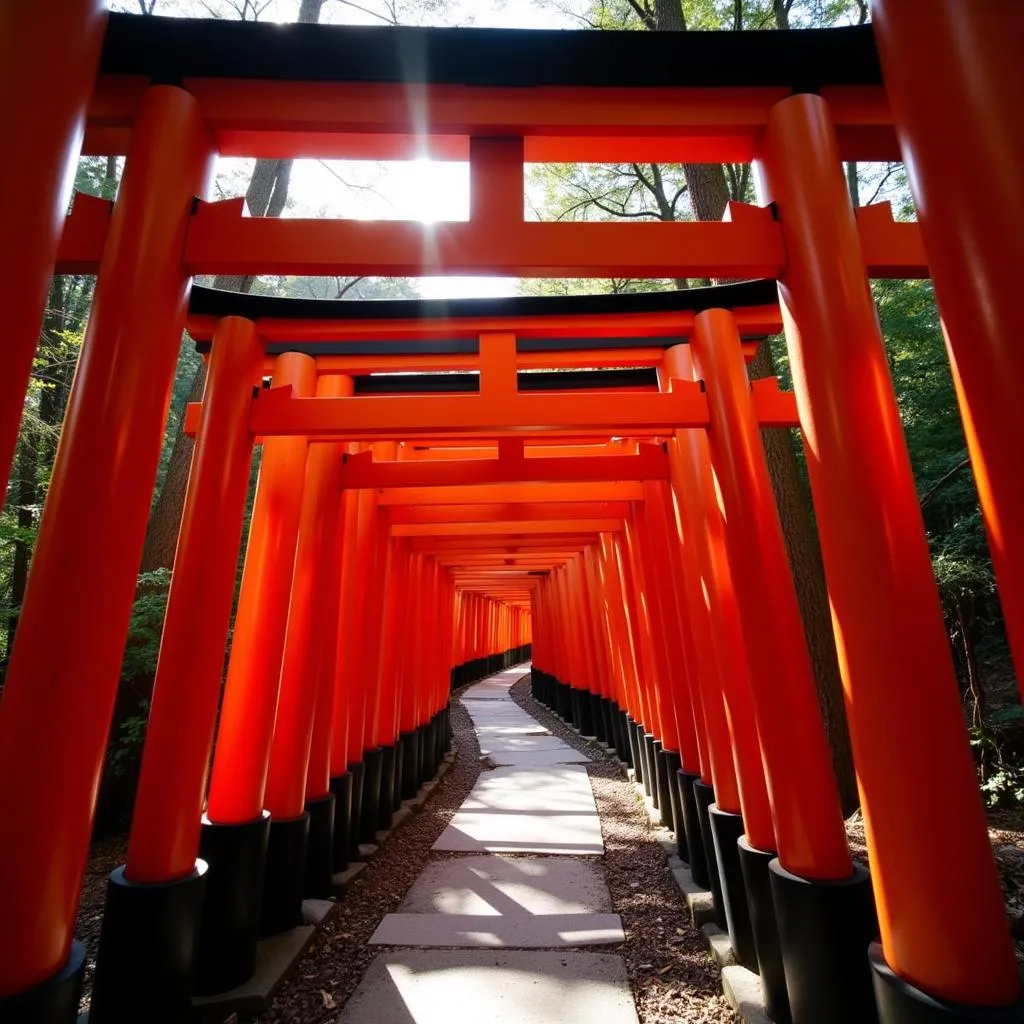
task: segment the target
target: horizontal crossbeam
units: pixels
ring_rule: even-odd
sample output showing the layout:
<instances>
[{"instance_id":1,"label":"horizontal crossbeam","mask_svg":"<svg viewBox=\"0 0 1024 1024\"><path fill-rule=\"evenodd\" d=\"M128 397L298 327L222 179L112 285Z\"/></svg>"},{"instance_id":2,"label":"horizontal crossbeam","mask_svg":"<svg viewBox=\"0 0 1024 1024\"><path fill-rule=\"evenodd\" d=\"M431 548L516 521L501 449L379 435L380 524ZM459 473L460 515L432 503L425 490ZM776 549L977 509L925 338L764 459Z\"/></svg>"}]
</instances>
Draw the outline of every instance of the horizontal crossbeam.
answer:
<instances>
[{"instance_id":1,"label":"horizontal crossbeam","mask_svg":"<svg viewBox=\"0 0 1024 1024\"><path fill-rule=\"evenodd\" d=\"M347 457L341 473L341 485L345 488L401 488L407 490L475 485L519 483L608 481L666 479L668 475L667 457L659 447L645 445L639 455L604 455L576 458L498 458L490 459L382 462L374 463L369 452Z\"/></svg>"}]
</instances>

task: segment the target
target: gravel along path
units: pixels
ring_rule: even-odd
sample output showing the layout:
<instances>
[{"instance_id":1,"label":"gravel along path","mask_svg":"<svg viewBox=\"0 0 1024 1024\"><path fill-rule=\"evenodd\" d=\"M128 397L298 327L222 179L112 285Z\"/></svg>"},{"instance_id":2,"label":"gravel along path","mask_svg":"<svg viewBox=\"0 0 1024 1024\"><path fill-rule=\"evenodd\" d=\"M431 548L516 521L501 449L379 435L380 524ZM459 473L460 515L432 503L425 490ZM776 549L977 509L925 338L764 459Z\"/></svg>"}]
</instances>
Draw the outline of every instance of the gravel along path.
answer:
<instances>
[{"instance_id":1,"label":"gravel along path","mask_svg":"<svg viewBox=\"0 0 1024 1024\"><path fill-rule=\"evenodd\" d=\"M624 957L641 1024L723 1022L736 1020L721 993L721 982L703 938L692 924L635 788L621 774L617 761L595 744L582 740L576 732L531 698L527 674L510 689L512 698L554 735L592 759L587 768L596 800L606 853L595 861L601 866L615 912L622 918L627 942L616 950ZM423 809L405 821L353 883L298 965L257 1024L333 1024L375 957L395 947L366 944L384 915L394 913L429 860L462 855L430 851L488 764L481 760L478 739L465 708L453 698L451 719L458 756ZM124 841L113 841L95 846L83 890L77 933L95 951L109 871L124 860ZM234 1014L206 1017L207 1024L239 1024ZM87 1009L90 976L82 1006Z\"/></svg>"}]
</instances>

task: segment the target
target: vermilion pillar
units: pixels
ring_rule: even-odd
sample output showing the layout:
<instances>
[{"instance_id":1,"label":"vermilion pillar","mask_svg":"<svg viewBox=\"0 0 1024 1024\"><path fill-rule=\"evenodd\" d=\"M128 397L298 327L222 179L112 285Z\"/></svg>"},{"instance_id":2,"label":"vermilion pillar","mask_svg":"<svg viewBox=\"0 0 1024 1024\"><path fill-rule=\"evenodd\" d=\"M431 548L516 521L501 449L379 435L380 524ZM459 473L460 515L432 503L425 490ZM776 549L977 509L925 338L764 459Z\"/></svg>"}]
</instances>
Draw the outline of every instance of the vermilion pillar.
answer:
<instances>
[{"instance_id":1,"label":"vermilion pillar","mask_svg":"<svg viewBox=\"0 0 1024 1024\"><path fill-rule=\"evenodd\" d=\"M210 866L197 965L196 989L203 993L222 991L238 985L252 974L262 906L263 881L270 822L263 808L270 748L274 727L308 445L304 437L265 437L234 627L231 653L224 690L205 821L201 839L201 854ZM274 386L291 386L299 397L309 397L315 389L314 359L295 352L278 355L273 374Z\"/></svg>"},{"instance_id":2,"label":"vermilion pillar","mask_svg":"<svg viewBox=\"0 0 1024 1024\"><path fill-rule=\"evenodd\" d=\"M829 111L821 97L799 94L773 106L757 158L762 194L776 205L788 258L780 294L831 603L876 892L885 960L900 976L936 996L967 1004L1010 1004L1019 994L1017 973L910 466ZM930 840L928 823L939 817L954 824L940 848ZM950 863L971 885L950 886Z\"/></svg>"},{"instance_id":3,"label":"vermilion pillar","mask_svg":"<svg viewBox=\"0 0 1024 1024\"><path fill-rule=\"evenodd\" d=\"M727 355L712 347L710 332L721 323L702 313L691 344L705 359L705 386L712 418L708 433L689 431L689 445L682 454L687 473L682 504L690 511L691 542L695 545L705 586L714 596L709 604L723 689L736 712L753 700L764 763L750 764L751 776L761 788L766 776L771 795L780 862L789 870L806 878L848 878L852 865L792 579L738 338L734 331ZM666 351L665 373L686 380L692 379L689 347L678 346ZM719 509L710 456L715 453L716 476L725 500L726 523ZM775 847L766 822L754 822L758 840ZM742 469L727 459L737 455L739 427L744 442Z\"/></svg>"},{"instance_id":4,"label":"vermilion pillar","mask_svg":"<svg viewBox=\"0 0 1024 1024\"><path fill-rule=\"evenodd\" d=\"M358 839L353 842L353 821L357 820L362 792L362 766L359 762L362 753L361 738L362 721L358 722L359 740L354 739L358 728L352 713L352 674L348 672L343 648L349 643L342 617L351 614L345 603L352 600L346 589L354 579L355 539L358 522L357 491L345 490L340 497L336 535L330 550L333 572L325 581L328 598L325 602L324 616L333 616L333 623L325 623L325 642L331 646L322 652L316 716L307 782L307 801L329 792L334 798L334 818L331 871L338 872L346 869ZM342 459L359 450L355 444L348 444ZM357 745L353 761L349 757L350 742ZM351 580L346 585L346 572Z\"/></svg>"},{"instance_id":5,"label":"vermilion pillar","mask_svg":"<svg viewBox=\"0 0 1024 1024\"><path fill-rule=\"evenodd\" d=\"M248 426L252 394L262 372L263 348L250 321L231 316L218 322L214 335L160 648L126 864L110 876L89 1019L97 1023L130 1019L148 999L161 1008L162 1020L188 1021L191 1011L193 960L208 865L196 860L207 772L219 696L254 438Z\"/></svg>"},{"instance_id":6,"label":"vermilion pillar","mask_svg":"<svg viewBox=\"0 0 1024 1024\"><path fill-rule=\"evenodd\" d=\"M355 613L356 549L359 491L346 490L342 496L342 527L336 655L332 714L333 720L331 744L330 772L332 777L339 777L345 774L349 764L360 759L362 752L361 720L357 726L352 720L352 704L355 693L355 675L349 667L350 645L353 639L352 620Z\"/></svg>"},{"instance_id":7,"label":"vermilion pillar","mask_svg":"<svg viewBox=\"0 0 1024 1024\"><path fill-rule=\"evenodd\" d=\"M239 599L212 775L207 814L212 822L239 823L258 818L263 810L270 749L273 736L306 467L308 442L304 437L265 438ZM278 357L273 376L273 386L291 386L298 397L311 397L315 388L315 365L312 357L287 352Z\"/></svg>"},{"instance_id":8,"label":"vermilion pillar","mask_svg":"<svg viewBox=\"0 0 1024 1024\"><path fill-rule=\"evenodd\" d=\"M401 780L400 793L403 800L416 797L421 781L420 764L420 740L417 729L420 724L420 711L427 698L427 688L435 675L437 666L431 664L431 641L437 634L438 595L436 585L436 565L419 552L409 553L407 606L417 610L407 628L409 642L398 647L401 670L401 688L399 700L399 739L401 750Z\"/></svg>"},{"instance_id":9,"label":"vermilion pillar","mask_svg":"<svg viewBox=\"0 0 1024 1024\"><path fill-rule=\"evenodd\" d=\"M631 516L626 525L627 537L633 540L634 555L638 560L642 590L641 594L645 617L644 629L655 673L651 681L651 702L654 710L653 740L644 740L650 747L648 758L649 777L644 777L644 784L663 820L672 827L668 772L663 751L678 748L678 738L676 725L674 688L670 679L672 660L668 654L666 607L663 591L665 581L664 566L655 565L651 544L651 533L644 502L634 502Z\"/></svg>"},{"instance_id":10,"label":"vermilion pillar","mask_svg":"<svg viewBox=\"0 0 1024 1024\"><path fill-rule=\"evenodd\" d=\"M789 956L791 977L813 973L787 945L779 951L770 872L775 849L782 867L803 879L830 879L862 890L861 946L874 935L869 882L863 870L855 874L848 847L806 643L741 346L731 315L719 310L699 314L689 350L680 347L667 353L666 368L687 380L697 359L708 398L710 421L694 480L701 491L707 518L697 538L708 575L714 579L720 620L715 632L743 799L745 841L734 838L732 854L741 860L767 1002L776 1017L789 1015L786 985L780 954ZM859 950L833 949L835 963L848 956L859 958ZM831 986L844 1003L848 998L840 980ZM843 923L844 930L856 934L858 920ZM797 998L797 1012L806 1019L810 1013ZM765 779L773 795L770 814ZM819 950L828 944L818 937Z\"/></svg>"},{"instance_id":11,"label":"vermilion pillar","mask_svg":"<svg viewBox=\"0 0 1024 1024\"><path fill-rule=\"evenodd\" d=\"M371 838L375 826L376 804L373 811L374 821L367 834L362 827L364 806L371 795L380 792L380 762L369 734L367 678L363 668L365 646L372 641L366 622L369 611L365 597L366 584L374 565L374 532L376 520L375 493L366 489L345 495L346 518L338 630L336 698L335 703L335 735L337 740L342 716L347 720L346 759L337 760L332 763L332 774L335 780L341 779L346 770L351 776L352 795L349 834L349 857L357 855L361 835ZM347 784L335 781L335 792Z\"/></svg>"},{"instance_id":12,"label":"vermilion pillar","mask_svg":"<svg viewBox=\"0 0 1024 1024\"><path fill-rule=\"evenodd\" d=\"M873 24L890 104L916 206L938 304L944 320L959 402L1019 684L1024 686L1024 483L1020 469L1019 383L1024 377L1024 352L1019 344L1020 268L1024 263L1024 190L1020 189L1018 169L1024 165L1024 145L1019 98L1024 91L1024 63L1019 59L1024 31L1024 7L1012 0L966 3L955 0L872 0ZM950 160L951 134L960 157Z\"/></svg>"},{"instance_id":13,"label":"vermilion pillar","mask_svg":"<svg viewBox=\"0 0 1024 1024\"><path fill-rule=\"evenodd\" d=\"M272 814L263 900L263 928L272 934L301 924L308 851L312 853L310 865L316 877L317 896L331 895L334 799L324 792L306 811L306 781L323 655L329 642L333 653L337 615L326 596L327 588L337 589L335 550L341 491L340 483L342 443L322 442L308 445L281 668L280 684L263 805ZM352 379L341 375L321 375L316 385L317 397L334 398L352 394Z\"/></svg>"},{"instance_id":14,"label":"vermilion pillar","mask_svg":"<svg viewBox=\"0 0 1024 1024\"><path fill-rule=\"evenodd\" d=\"M337 590L336 563L332 553L339 520L342 443L319 442L308 447L281 669L281 682L271 746L264 805L275 819L297 818L304 812L306 774L326 639L333 640L337 624L336 610L328 607L327 591ZM352 394L352 379L341 375L322 375L317 382L316 396L334 398ZM334 624L328 625L328 612L333 611Z\"/></svg>"},{"instance_id":15,"label":"vermilion pillar","mask_svg":"<svg viewBox=\"0 0 1024 1024\"><path fill-rule=\"evenodd\" d=\"M125 874L133 882L161 882L190 875L195 866L210 752L223 674L224 657L253 446L247 420L254 390L262 371L263 349L251 321L231 316L219 322L214 335L157 664L150 715L129 844Z\"/></svg>"},{"instance_id":16,"label":"vermilion pillar","mask_svg":"<svg viewBox=\"0 0 1024 1024\"><path fill-rule=\"evenodd\" d=\"M362 633L358 649L359 653L358 671L365 711L364 724L365 766L360 838L364 842L372 842L377 830L381 828L380 820L385 802L382 795L388 779L389 758L393 773L393 755L377 742L381 716L380 694L378 684L381 633L384 620L384 587L388 550L389 528L383 520L375 496L371 491L367 512L365 548L362 554L365 561L359 572L359 599L363 607L359 620ZM374 443L374 460L393 460L396 446L393 442ZM393 792L393 774L392 779L388 792ZM390 822L390 806L386 820Z\"/></svg>"},{"instance_id":17,"label":"vermilion pillar","mask_svg":"<svg viewBox=\"0 0 1024 1024\"><path fill-rule=\"evenodd\" d=\"M399 742L399 710L402 660L399 656L399 644L404 646L407 624L408 594L407 590L408 540L391 537L385 541L383 616L379 633L380 641L377 674L378 706L378 741L384 752L380 821L382 828L389 827L393 813L401 806L401 778L404 750Z\"/></svg>"},{"instance_id":18,"label":"vermilion pillar","mask_svg":"<svg viewBox=\"0 0 1024 1024\"><path fill-rule=\"evenodd\" d=\"M0 7L0 95L9 97L4 128L4 159L0 174L0 195L5 197L1 232L8 241L0 255L0 304L5 316L5 339L0 351L0 493L4 493L14 453L25 394L39 337L40 326L75 174L87 107L92 91L107 19L105 0L36 0L30 3L7 3Z\"/></svg>"},{"instance_id":19,"label":"vermilion pillar","mask_svg":"<svg viewBox=\"0 0 1024 1024\"><path fill-rule=\"evenodd\" d=\"M723 702L723 687L713 634L722 599L709 572L708 559L701 559L699 546L705 538L706 496L699 484L698 472L701 462L702 431L677 431L674 438L668 442L672 485L679 503L681 517L687 603L691 622L700 631L698 643L702 643L700 687L709 756L716 801L719 806L735 812L741 810L730 735ZM667 357L666 372L673 373L673 368Z\"/></svg>"},{"instance_id":20,"label":"vermilion pillar","mask_svg":"<svg viewBox=\"0 0 1024 1024\"><path fill-rule=\"evenodd\" d=\"M188 279L180 263L193 196L205 189L212 149L195 99L180 88L160 86L145 92L134 125L124 179L112 218L88 329L71 395L0 707L0 767L7 782L0 790L0 816L6 833L19 839L2 845L0 860L0 996L30 989L68 966L76 906L88 847L96 798L187 302ZM54 613L68 608L55 643ZM45 735L48 753L40 759L39 740Z\"/></svg>"},{"instance_id":21,"label":"vermilion pillar","mask_svg":"<svg viewBox=\"0 0 1024 1024\"><path fill-rule=\"evenodd\" d=\"M688 770L696 769L700 761L695 714L693 704L696 681L695 653L688 619L680 610L679 575L673 546L678 548L678 537L671 532L668 517L668 495L663 481L649 481L644 484L645 498L657 564L662 565L666 602L664 626L669 645L673 686L675 718L681 767L685 765Z\"/></svg>"}]
</instances>

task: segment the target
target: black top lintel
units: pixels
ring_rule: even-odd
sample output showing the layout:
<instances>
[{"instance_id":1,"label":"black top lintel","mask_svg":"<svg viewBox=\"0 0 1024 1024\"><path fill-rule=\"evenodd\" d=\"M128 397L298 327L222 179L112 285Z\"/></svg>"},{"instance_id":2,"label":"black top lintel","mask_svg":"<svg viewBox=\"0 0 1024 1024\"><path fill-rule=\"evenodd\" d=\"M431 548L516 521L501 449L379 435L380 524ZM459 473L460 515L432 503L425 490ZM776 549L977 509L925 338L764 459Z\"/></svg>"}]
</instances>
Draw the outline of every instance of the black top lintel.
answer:
<instances>
[{"instance_id":1,"label":"black top lintel","mask_svg":"<svg viewBox=\"0 0 1024 1024\"><path fill-rule=\"evenodd\" d=\"M878 85L883 81L871 26L785 31L698 31L678 32L530 30L278 24L112 13L101 58L102 73L146 76L157 82L175 82L189 77L336 82L449 84L504 87L568 86L603 87L786 87L794 91L818 91L826 85Z\"/></svg>"}]
</instances>

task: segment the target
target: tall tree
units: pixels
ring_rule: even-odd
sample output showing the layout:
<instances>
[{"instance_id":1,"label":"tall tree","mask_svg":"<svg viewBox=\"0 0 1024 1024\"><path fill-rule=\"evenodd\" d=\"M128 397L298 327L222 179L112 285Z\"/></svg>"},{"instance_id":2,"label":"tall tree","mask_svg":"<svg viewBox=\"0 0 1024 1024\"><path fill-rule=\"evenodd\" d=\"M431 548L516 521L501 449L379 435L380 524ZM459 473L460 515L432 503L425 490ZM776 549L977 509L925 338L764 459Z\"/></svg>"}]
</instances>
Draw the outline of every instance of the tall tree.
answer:
<instances>
[{"instance_id":1,"label":"tall tree","mask_svg":"<svg viewBox=\"0 0 1024 1024\"><path fill-rule=\"evenodd\" d=\"M179 423L163 483L152 510L142 555L141 571L145 573L172 566L182 514L195 440L183 432L184 416L178 413ZM293 161L289 159L258 159L255 164L245 198L250 215L254 217L280 217L287 202ZM221 275L214 279L214 287L246 293L251 290L255 278L249 276ZM205 386L206 363L200 359L196 364L185 402L200 400ZM301 0L297 21L309 25L318 22L325 0ZM246 1L233 4L242 20L255 20L268 5Z\"/></svg>"}]
</instances>

